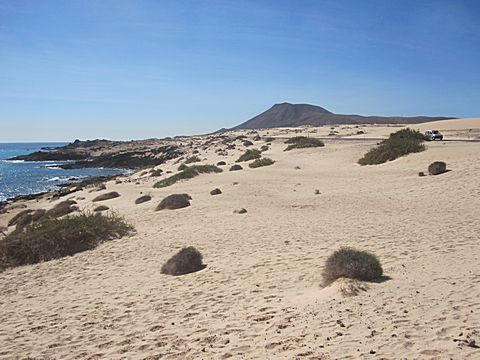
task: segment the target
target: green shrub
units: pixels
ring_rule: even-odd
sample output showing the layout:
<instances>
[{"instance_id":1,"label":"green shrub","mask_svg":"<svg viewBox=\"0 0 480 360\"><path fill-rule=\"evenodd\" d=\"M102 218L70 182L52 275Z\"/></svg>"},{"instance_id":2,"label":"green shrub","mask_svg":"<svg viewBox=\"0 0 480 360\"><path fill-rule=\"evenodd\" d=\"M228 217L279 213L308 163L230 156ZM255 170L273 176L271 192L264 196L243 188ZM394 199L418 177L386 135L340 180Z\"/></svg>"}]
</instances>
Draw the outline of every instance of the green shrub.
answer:
<instances>
[{"instance_id":1,"label":"green shrub","mask_svg":"<svg viewBox=\"0 0 480 360\"><path fill-rule=\"evenodd\" d=\"M267 166L274 164L274 162L272 159L265 157L263 158L257 159L255 160L251 163L249 165L250 168L256 168L260 167Z\"/></svg>"},{"instance_id":2,"label":"green shrub","mask_svg":"<svg viewBox=\"0 0 480 360\"><path fill-rule=\"evenodd\" d=\"M337 279L342 277L355 279L365 281L370 281L380 277L383 273L383 270L379 261L374 254L364 251L360 251L350 248L341 248L333 253L327 260L322 274L325 285L328 285Z\"/></svg>"},{"instance_id":3,"label":"green shrub","mask_svg":"<svg viewBox=\"0 0 480 360\"><path fill-rule=\"evenodd\" d=\"M206 173L220 173L224 171L220 168L214 165L194 165L189 167L192 169L196 171L201 174Z\"/></svg>"},{"instance_id":4,"label":"green shrub","mask_svg":"<svg viewBox=\"0 0 480 360\"><path fill-rule=\"evenodd\" d=\"M242 154L238 160L235 161L238 162L243 162L252 160L257 159L261 157L261 152L257 149L247 149L244 154Z\"/></svg>"},{"instance_id":5,"label":"green shrub","mask_svg":"<svg viewBox=\"0 0 480 360\"><path fill-rule=\"evenodd\" d=\"M181 180L187 180L199 175L199 173L195 170L189 167L188 167L176 174L164 179L157 182L152 186L155 188L161 188L165 187L170 186Z\"/></svg>"},{"instance_id":6,"label":"green shrub","mask_svg":"<svg viewBox=\"0 0 480 360\"><path fill-rule=\"evenodd\" d=\"M190 247L185 247L172 257L162 266L161 271L163 274L174 275L182 275L198 271L203 269L207 266L202 263L203 256L195 247L189 246Z\"/></svg>"},{"instance_id":7,"label":"green shrub","mask_svg":"<svg viewBox=\"0 0 480 360\"><path fill-rule=\"evenodd\" d=\"M6 236L0 243L0 270L21 265L32 264L72 255L79 252L95 248L101 242L116 238L120 238L133 232L134 228L125 222L124 219L114 214L104 215L97 213L84 213L74 216L68 216L61 219L57 219L44 217L39 221L20 229L14 231Z\"/></svg>"},{"instance_id":8,"label":"green shrub","mask_svg":"<svg viewBox=\"0 0 480 360\"><path fill-rule=\"evenodd\" d=\"M285 143L290 145L283 151L289 151L293 149L302 148L318 147L322 147L326 145L319 139L315 138L311 138L303 136L296 136L285 141Z\"/></svg>"},{"instance_id":9,"label":"green shrub","mask_svg":"<svg viewBox=\"0 0 480 360\"><path fill-rule=\"evenodd\" d=\"M389 139L409 139L421 141L427 140L426 139L425 135L416 130L413 130L409 128L407 128L398 131L389 135Z\"/></svg>"},{"instance_id":10,"label":"green shrub","mask_svg":"<svg viewBox=\"0 0 480 360\"><path fill-rule=\"evenodd\" d=\"M185 160L184 164L188 164L196 162L200 162L202 160L197 156L191 156L193 157L189 157Z\"/></svg>"},{"instance_id":11,"label":"green shrub","mask_svg":"<svg viewBox=\"0 0 480 360\"><path fill-rule=\"evenodd\" d=\"M366 153L358 162L361 165L370 165L379 164L394 160L410 153L417 153L425 150L425 145L423 144L424 138L423 134L417 131L408 129L404 129L392 134L391 134L389 138L379 143L377 147L373 148Z\"/></svg>"}]
</instances>

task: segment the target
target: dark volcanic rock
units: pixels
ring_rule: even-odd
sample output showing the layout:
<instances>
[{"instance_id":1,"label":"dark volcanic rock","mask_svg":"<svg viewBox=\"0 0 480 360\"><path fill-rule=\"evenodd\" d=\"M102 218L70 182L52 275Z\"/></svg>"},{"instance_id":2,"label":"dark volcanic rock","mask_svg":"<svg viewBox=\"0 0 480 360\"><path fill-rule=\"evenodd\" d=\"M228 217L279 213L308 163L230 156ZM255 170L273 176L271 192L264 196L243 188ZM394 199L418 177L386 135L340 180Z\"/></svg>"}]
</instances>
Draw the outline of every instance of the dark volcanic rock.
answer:
<instances>
[{"instance_id":1,"label":"dark volcanic rock","mask_svg":"<svg viewBox=\"0 0 480 360\"><path fill-rule=\"evenodd\" d=\"M141 167L153 167L164 163L181 155L181 151L177 147L171 146L163 146L162 150L158 150L156 154L152 155L148 155L142 151L134 151L117 154L110 154L94 158L87 160L77 161L73 163L59 166L64 169L89 168L99 167L133 169Z\"/></svg>"},{"instance_id":2,"label":"dark volcanic rock","mask_svg":"<svg viewBox=\"0 0 480 360\"><path fill-rule=\"evenodd\" d=\"M248 212L247 211L245 208L239 208L241 209L234 210L234 213L240 214L244 214Z\"/></svg>"},{"instance_id":3,"label":"dark volcanic rock","mask_svg":"<svg viewBox=\"0 0 480 360\"><path fill-rule=\"evenodd\" d=\"M243 168L243 167L237 164L235 164L232 166L231 167L229 171L235 171L242 170Z\"/></svg>"},{"instance_id":4,"label":"dark volcanic rock","mask_svg":"<svg viewBox=\"0 0 480 360\"><path fill-rule=\"evenodd\" d=\"M145 195L141 196L135 200L135 204L139 204L150 201L153 198L149 195Z\"/></svg>"},{"instance_id":5,"label":"dark volcanic rock","mask_svg":"<svg viewBox=\"0 0 480 360\"><path fill-rule=\"evenodd\" d=\"M441 174L447 171L446 164L445 162L440 161L436 161L432 163L431 163L428 168L428 171L430 175L436 175Z\"/></svg>"},{"instance_id":6,"label":"dark volcanic rock","mask_svg":"<svg viewBox=\"0 0 480 360\"><path fill-rule=\"evenodd\" d=\"M95 140L83 141L77 140L71 144L48 151L40 151L25 155L17 156L9 160L39 161L61 161L72 160L73 162L58 166L65 169L88 168L100 167L111 168L119 168L132 169L140 167L151 167L162 164L166 161L180 156L182 152L178 147L171 145L164 145L155 147L142 145L142 142L129 142L127 147L131 150L125 150L125 142L102 140Z\"/></svg>"},{"instance_id":7,"label":"dark volcanic rock","mask_svg":"<svg viewBox=\"0 0 480 360\"><path fill-rule=\"evenodd\" d=\"M202 263L203 256L198 250L193 247L185 247L172 257L162 266L161 271L163 274L174 275L182 275L198 271L203 269L207 266Z\"/></svg>"},{"instance_id":8,"label":"dark volcanic rock","mask_svg":"<svg viewBox=\"0 0 480 360\"><path fill-rule=\"evenodd\" d=\"M78 160L82 160L88 157L86 154L82 154L74 153L62 150L55 151L50 151L46 152L42 151L38 151L30 154L17 156L8 160L14 160L35 161L59 161Z\"/></svg>"},{"instance_id":9,"label":"dark volcanic rock","mask_svg":"<svg viewBox=\"0 0 480 360\"><path fill-rule=\"evenodd\" d=\"M171 210L176 209L187 207L191 205L189 200L191 200L191 196L187 194L172 194L163 199L158 206L157 205L156 211L167 209Z\"/></svg>"},{"instance_id":10,"label":"dark volcanic rock","mask_svg":"<svg viewBox=\"0 0 480 360\"><path fill-rule=\"evenodd\" d=\"M94 202L103 201L119 197L120 195L119 193L114 191L115 192L111 192L103 194L102 194L96 197L92 200Z\"/></svg>"},{"instance_id":11,"label":"dark volcanic rock","mask_svg":"<svg viewBox=\"0 0 480 360\"><path fill-rule=\"evenodd\" d=\"M94 212L100 212L104 211L109 210L109 207L105 205L99 205L101 206L96 206L98 207L94 208Z\"/></svg>"},{"instance_id":12,"label":"dark volcanic rock","mask_svg":"<svg viewBox=\"0 0 480 360\"><path fill-rule=\"evenodd\" d=\"M210 192L211 195L215 195L222 194L222 191L218 188L216 188L211 191Z\"/></svg>"}]
</instances>

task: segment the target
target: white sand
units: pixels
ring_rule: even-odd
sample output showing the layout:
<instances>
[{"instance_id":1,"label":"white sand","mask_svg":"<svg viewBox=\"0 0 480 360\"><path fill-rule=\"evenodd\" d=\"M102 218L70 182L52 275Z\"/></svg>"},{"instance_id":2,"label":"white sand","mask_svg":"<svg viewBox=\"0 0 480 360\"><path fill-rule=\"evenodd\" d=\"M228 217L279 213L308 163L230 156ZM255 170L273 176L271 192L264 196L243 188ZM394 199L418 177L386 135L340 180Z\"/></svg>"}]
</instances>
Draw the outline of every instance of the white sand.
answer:
<instances>
[{"instance_id":1,"label":"white sand","mask_svg":"<svg viewBox=\"0 0 480 360\"><path fill-rule=\"evenodd\" d=\"M410 155L382 165L361 167L355 162L377 142L350 142L331 139L325 147L284 152L285 145L277 140L265 155L277 161L270 167L249 169L245 162L243 171L203 175L164 189L152 189L154 178L141 178L138 183L107 184L107 191L118 191L123 196L102 203L116 210L137 227L137 235L103 244L96 249L67 258L8 270L0 274L0 358L108 359L343 359L374 358L397 359L480 359L480 350L454 340L476 339L479 344L480 304L480 142L429 142L427 151ZM326 257L343 245L374 252L381 260L388 280L360 285L358 296L344 297L341 290L359 286L342 280L323 290L321 274ZM203 253L207 268L199 272L177 277L162 275L159 267L184 245L193 245ZM193 197L192 206L181 210L155 212L154 208L165 195L185 192ZM452 171L438 176L417 177L434 160L445 160ZM231 165L243 147L227 156L219 157L211 150L201 152L200 157L212 163L224 158ZM78 203L81 208L93 208L91 199L98 194L81 191L72 198L86 197ZM148 192L154 197L151 202L134 206L134 199ZM27 201L28 208L51 207L56 203ZM363 127L386 135L399 128ZM0 216L0 225L4 225L19 209ZM224 192L212 197L208 192L217 186ZM246 215L233 214L234 210L243 207L249 211ZM466 129L459 120L451 129ZM179 165L168 164L161 168L172 169ZM330 129L321 129L316 133L320 136Z\"/></svg>"}]
</instances>

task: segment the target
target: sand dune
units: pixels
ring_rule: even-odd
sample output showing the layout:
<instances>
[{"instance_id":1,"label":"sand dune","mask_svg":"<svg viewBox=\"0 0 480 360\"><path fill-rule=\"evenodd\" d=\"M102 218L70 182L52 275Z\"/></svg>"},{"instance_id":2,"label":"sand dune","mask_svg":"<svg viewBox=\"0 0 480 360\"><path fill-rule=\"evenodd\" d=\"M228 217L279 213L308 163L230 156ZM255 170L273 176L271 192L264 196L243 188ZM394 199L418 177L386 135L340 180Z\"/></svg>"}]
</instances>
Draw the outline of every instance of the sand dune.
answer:
<instances>
[{"instance_id":1,"label":"sand dune","mask_svg":"<svg viewBox=\"0 0 480 360\"><path fill-rule=\"evenodd\" d=\"M108 181L106 190L90 193L86 190L73 194L80 208L93 209L92 198L115 190L122 196L101 202L122 215L137 228L137 235L105 243L96 249L58 260L8 270L0 274L0 358L97 359L341 359L377 358L394 359L479 359L480 349L466 345L473 340L480 344L480 252L479 235L480 191L480 143L456 142L429 142L425 152L410 155L382 165L361 167L355 162L377 141L341 142L332 137L324 147L284 152L285 144L276 140L265 154L277 162L271 166L232 172L226 171L244 149L241 145L226 156L218 156L212 147L199 153L202 163L228 162L222 174L205 174L167 188L155 189L151 186L157 179L136 173L130 177L134 181L117 184ZM378 282L359 285L342 280L322 289L322 267L327 257L340 246L350 246L374 252L381 259L386 277ZM199 272L177 277L160 274L163 263L185 245L193 245L202 251L207 268ZM174 193L189 193L192 197L191 206L177 210L154 212L163 197ZM451 171L438 176L417 177L434 160L446 161ZM51 208L56 202L41 200L24 202L30 208ZM0 225L4 225L20 208L0 216ZM269 135L293 135L294 131L271 129ZM135 205L135 199L146 194L153 196L151 201ZM177 169L178 163L170 161L161 169L165 171ZM466 131L456 119L451 129ZM209 192L218 186L223 193L212 197ZM232 213L239 207L249 211L242 215ZM345 297L345 291L357 291L358 295ZM317 129L318 137L328 129ZM363 127L368 132L376 127ZM398 129L383 127L383 131Z\"/></svg>"}]
</instances>

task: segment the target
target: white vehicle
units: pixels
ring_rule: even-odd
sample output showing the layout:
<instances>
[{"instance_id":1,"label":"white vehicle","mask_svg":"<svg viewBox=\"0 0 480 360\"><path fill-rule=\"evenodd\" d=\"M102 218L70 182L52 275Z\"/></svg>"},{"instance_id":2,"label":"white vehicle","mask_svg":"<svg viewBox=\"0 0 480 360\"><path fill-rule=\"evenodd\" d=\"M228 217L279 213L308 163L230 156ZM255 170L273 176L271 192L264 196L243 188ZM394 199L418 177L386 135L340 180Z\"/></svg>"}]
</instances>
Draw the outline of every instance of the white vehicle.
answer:
<instances>
[{"instance_id":1,"label":"white vehicle","mask_svg":"<svg viewBox=\"0 0 480 360\"><path fill-rule=\"evenodd\" d=\"M425 136L431 140L443 140L443 135L437 130L428 130L425 132Z\"/></svg>"}]
</instances>

